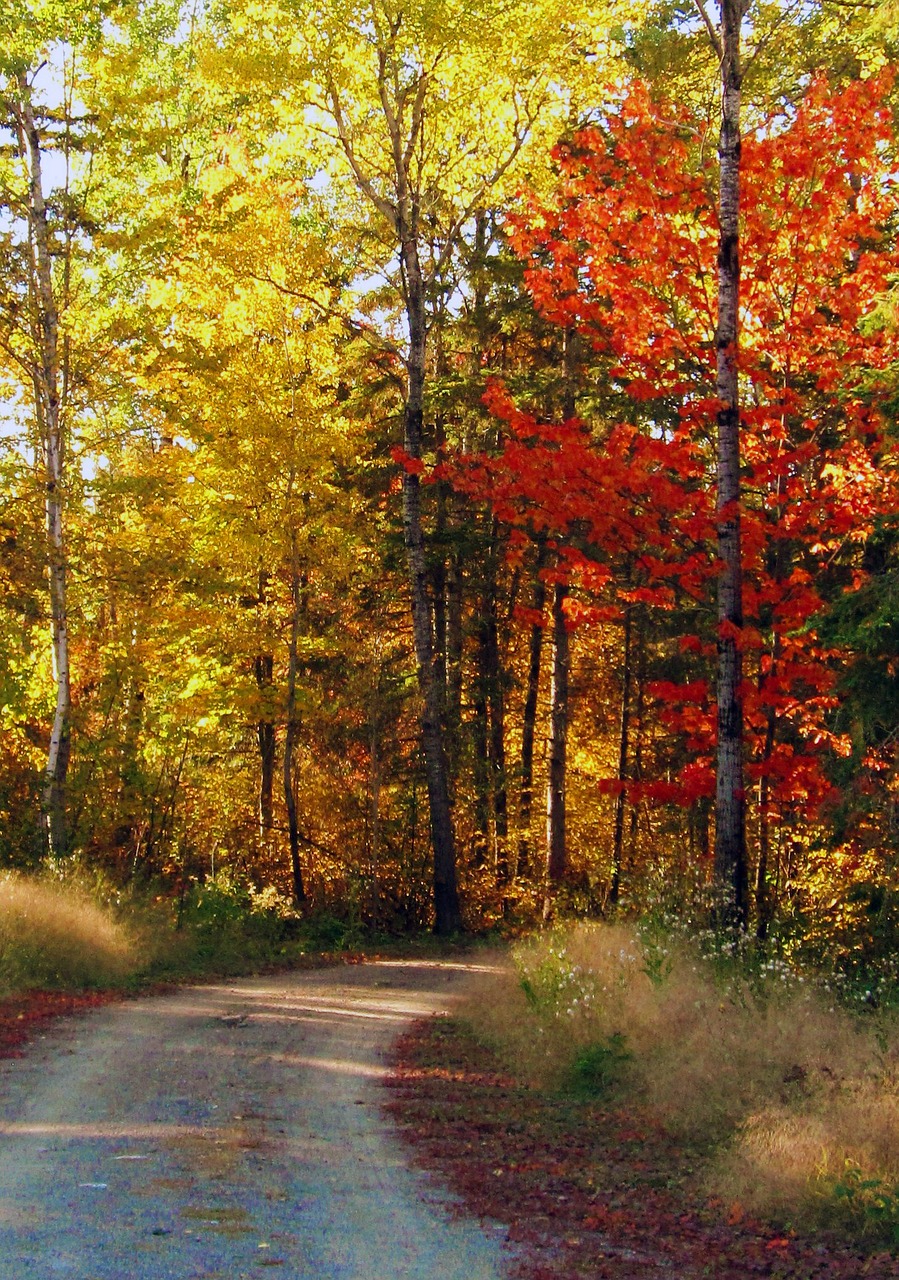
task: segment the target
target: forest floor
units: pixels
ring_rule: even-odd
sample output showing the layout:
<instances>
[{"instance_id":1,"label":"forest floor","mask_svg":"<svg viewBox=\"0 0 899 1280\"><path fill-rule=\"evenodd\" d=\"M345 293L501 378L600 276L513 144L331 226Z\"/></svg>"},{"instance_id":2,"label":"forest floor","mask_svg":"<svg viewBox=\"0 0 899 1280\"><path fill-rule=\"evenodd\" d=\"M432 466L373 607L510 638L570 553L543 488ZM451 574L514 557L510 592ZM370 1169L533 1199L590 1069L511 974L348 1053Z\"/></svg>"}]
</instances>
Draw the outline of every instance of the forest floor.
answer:
<instances>
[{"instance_id":1,"label":"forest floor","mask_svg":"<svg viewBox=\"0 0 899 1280\"><path fill-rule=\"evenodd\" d=\"M888 1253L865 1254L835 1240L780 1231L746 1218L739 1205L716 1204L697 1188L703 1152L687 1150L646 1117L616 1107L547 1096L517 1083L461 1024L445 1017L417 1022L396 1044L389 1108L419 1165L438 1174L458 1197L468 1213L505 1224L508 1238L521 1252L512 1272L524 1280L699 1280L753 1280L898 1280L899 1258Z\"/></svg>"},{"instance_id":2,"label":"forest floor","mask_svg":"<svg viewBox=\"0 0 899 1280\"><path fill-rule=\"evenodd\" d=\"M0 1280L62 1269L68 1276L120 1277L123 1257L134 1280L167 1275L174 1259L184 1277L253 1276L260 1267L281 1267L284 1275L392 1280L427 1275L494 1280L509 1271L523 1280L701 1280L752 1280L898 1280L899 1258L773 1229L747 1219L738 1206L710 1202L696 1187L703 1153L682 1148L644 1117L610 1106L542 1095L521 1086L452 1018L420 1015L451 1006L466 963L410 960L359 965L355 955L352 968L224 981L102 1009L122 993L33 992L0 1001L0 1063L0 1218L8 1230ZM457 1198L449 1206L461 1219L446 1237L447 1206L433 1184L407 1180L407 1159L426 1169ZM299 1109L290 1131L313 1150L299 1169L283 1124L289 1098ZM402 1134L406 1158L376 1116L383 1105ZM361 1203L375 1190L378 1223L372 1236ZM322 1112L338 1118L336 1130L318 1132ZM429 1240L418 1271L418 1240ZM331 1208L314 1207L323 1188ZM386 1093L377 1083L390 1061ZM480 1233L465 1218L488 1224ZM370 1260L386 1248L386 1263Z\"/></svg>"}]
</instances>

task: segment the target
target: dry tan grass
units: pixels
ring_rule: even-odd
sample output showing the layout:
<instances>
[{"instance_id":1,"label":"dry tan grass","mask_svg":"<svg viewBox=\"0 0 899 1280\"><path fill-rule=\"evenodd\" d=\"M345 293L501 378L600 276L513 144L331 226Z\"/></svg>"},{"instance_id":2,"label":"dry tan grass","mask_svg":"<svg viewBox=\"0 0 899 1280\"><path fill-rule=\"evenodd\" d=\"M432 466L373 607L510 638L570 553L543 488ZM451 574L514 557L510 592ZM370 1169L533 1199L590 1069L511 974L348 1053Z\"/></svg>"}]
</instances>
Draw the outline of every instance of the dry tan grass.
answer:
<instances>
[{"instance_id":1,"label":"dry tan grass","mask_svg":"<svg viewBox=\"0 0 899 1280\"><path fill-rule=\"evenodd\" d=\"M896 1225L899 1193L899 1098L894 1087L879 1077L844 1082L841 1086L819 1082L803 1100L791 1105L775 1104L755 1112L742 1125L733 1144L721 1152L710 1173L710 1186L729 1201L737 1201L755 1214L789 1220L806 1226L829 1225L843 1221L862 1229L876 1229L885 1217Z\"/></svg>"},{"instance_id":2,"label":"dry tan grass","mask_svg":"<svg viewBox=\"0 0 899 1280\"><path fill-rule=\"evenodd\" d=\"M0 995L34 987L63 988L102 986L122 980L138 966L136 944L123 926L82 892L47 881L11 874L0 875Z\"/></svg>"},{"instance_id":3,"label":"dry tan grass","mask_svg":"<svg viewBox=\"0 0 899 1280\"><path fill-rule=\"evenodd\" d=\"M542 1087L561 1085L578 1051L620 1035L631 1056L626 1065L626 1088L676 1135L723 1144L712 1172L712 1190L757 1212L822 1221L837 1208L859 1210L860 1200L835 1202L833 1192L848 1167L887 1186L899 1187L899 1040L896 1028L875 1030L830 1003L827 994L774 973L760 986L730 976L726 981L687 948L670 943L670 954L656 948L644 949L633 930L619 926L582 925L529 942L515 950L516 968L484 980L467 1007L466 1016L522 1075Z\"/></svg>"}]
</instances>

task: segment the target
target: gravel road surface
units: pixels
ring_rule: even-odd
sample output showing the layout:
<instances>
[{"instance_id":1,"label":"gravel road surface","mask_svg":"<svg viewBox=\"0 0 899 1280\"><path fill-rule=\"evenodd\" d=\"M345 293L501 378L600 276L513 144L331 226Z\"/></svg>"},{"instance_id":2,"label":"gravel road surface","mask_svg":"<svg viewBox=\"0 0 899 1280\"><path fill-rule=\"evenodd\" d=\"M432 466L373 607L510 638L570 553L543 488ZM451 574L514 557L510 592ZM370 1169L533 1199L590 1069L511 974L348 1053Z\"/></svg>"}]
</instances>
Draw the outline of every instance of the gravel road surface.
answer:
<instances>
[{"instance_id":1,"label":"gravel road surface","mask_svg":"<svg viewBox=\"0 0 899 1280\"><path fill-rule=\"evenodd\" d=\"M450 1007L471 966L453 962L387 961L186 988L177 993L104 1008L57 1025L18 1059L0 1062L0 1280L213 1280L276 1276L300 1280L496 1280L504 1274L500 1233L454 1217L438 1186L410 1168L380 1109L384 1053L412 1018Z\"/></svg>"}]
</instances>

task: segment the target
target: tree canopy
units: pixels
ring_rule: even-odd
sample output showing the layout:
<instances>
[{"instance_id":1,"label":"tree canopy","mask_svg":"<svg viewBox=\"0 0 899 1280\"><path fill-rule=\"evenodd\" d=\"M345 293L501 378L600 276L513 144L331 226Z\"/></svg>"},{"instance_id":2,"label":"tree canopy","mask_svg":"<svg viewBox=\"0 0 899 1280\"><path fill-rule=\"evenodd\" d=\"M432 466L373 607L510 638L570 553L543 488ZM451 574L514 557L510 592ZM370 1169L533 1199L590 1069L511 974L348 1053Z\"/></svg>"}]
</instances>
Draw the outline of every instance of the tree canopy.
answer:
<instances>
[{"instance_id":1,"label":"tree canopy","mask_svg":"<svg viewBox=\"0 0 899 1280\"><path fill-rule=\"evenodd\" d=\"M173 890L227 871L312 909L351 913L377 928L514 926L569 909L596 912L709 892L736 901L735 926L848 949L858 939L899 930L896 902L897 263L895 13L833 4L721 6L333 0L321 5L45 2L0 16L0 816L0 861L13 867L73 858Z\"/></svg>"}]
</instances>

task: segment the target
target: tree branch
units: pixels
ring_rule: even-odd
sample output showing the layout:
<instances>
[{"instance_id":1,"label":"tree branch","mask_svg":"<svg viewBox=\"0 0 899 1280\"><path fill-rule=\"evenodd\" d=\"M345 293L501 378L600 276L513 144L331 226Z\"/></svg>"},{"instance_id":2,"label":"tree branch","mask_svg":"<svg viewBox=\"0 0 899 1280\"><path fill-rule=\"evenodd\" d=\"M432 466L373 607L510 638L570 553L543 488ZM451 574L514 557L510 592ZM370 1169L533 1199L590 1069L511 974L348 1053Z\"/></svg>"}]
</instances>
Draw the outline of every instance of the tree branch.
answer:
<instances>
[{"instance_id":1,"label":"tree branch","mask_svg":"<svg viewBox=\"0 0 899 1280\"><path fill-rule=\"evenodd\" d=\"M724 60L724 52L719 33L710 16L703 0L693 0L695 6L706 28L713 48L720 62Z\"/></svg>"}]
</instances>

